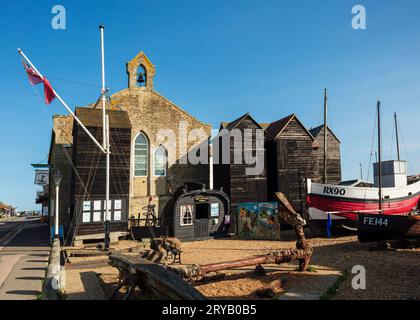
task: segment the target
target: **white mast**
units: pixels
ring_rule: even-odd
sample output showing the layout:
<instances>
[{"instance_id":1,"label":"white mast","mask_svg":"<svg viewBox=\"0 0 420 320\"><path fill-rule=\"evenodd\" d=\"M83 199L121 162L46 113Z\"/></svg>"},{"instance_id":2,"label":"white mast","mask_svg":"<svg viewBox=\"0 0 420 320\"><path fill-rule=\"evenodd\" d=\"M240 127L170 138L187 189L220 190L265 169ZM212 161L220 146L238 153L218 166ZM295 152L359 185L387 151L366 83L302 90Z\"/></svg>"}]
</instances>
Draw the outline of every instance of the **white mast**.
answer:
<instances>
[{"instance_id":1,"label":"white mast","mask_svg":"<svg viewBox=\"0 0 420 320\"><path fill-rule=\"evenodd\" d=\"M101 49L102 83L102 105L103 127L103 148L105 149L106 159L106 189L105 212L105 249L108 250L109 249L110 217L109 199L110 197L109 193L110 185L110 149L109 126L109 116L106 112L106 93L107 91L105 83L105 65L104 42L104 31L105 27L102 25L99 26L101 38Z\"/></svg>"}]
</instances>

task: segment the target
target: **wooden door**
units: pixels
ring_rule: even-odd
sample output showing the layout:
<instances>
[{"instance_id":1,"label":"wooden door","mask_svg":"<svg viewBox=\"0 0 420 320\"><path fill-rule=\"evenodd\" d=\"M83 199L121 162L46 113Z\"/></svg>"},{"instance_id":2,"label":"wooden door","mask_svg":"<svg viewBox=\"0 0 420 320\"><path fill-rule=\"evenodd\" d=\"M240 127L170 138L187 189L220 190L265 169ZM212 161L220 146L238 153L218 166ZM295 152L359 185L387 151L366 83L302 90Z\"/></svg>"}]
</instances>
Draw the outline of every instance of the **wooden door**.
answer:
<instances>
[{"instance_id":1,"label":"wooden door","mask_svg":"<svg viewBox=\"0 0 420 320\"><path fill-rule=\"evenodd\" d=\"M207 219L197 219L195 222L195 238L199 239L200 238L207 238L209 237L209 233L208 228L209 220Z\"/></svg>"}]
</instances>

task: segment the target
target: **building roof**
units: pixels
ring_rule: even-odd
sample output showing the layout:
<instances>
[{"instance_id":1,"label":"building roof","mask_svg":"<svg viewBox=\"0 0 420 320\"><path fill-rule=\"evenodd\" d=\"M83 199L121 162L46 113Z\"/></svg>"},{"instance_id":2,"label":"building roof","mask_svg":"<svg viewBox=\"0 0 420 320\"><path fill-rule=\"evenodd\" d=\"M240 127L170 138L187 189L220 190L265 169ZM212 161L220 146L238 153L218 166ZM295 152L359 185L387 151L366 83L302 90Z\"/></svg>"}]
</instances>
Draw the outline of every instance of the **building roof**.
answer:
<instances>
[{"instance_id":1,"label":"building roof","mask_svg":"<svg viewBox=\"0 0 420 320\"><path fill-rule=\"evenodd\" d=\"M12 209L12 206L5 204L1 202L0 203L0 209Z\"/></svg>"},{"instance_id":2,"label":"building roof","mask_svg":"<svg viewBox=\"0 0 420 320\"><path fill-rule=\"evenodd\" d=\"M239 125L244 119L248 118L252 120L259 128L265 130L265 129L262 125L255 121L249 113L247 113L245 114L231 122L221 122L220 130L223 129L231 130L239 126Z\"/></svg>"},{"instance_id":3,"label":"building roof","mask_svg":"<svg viewBox=\"0 0 420 320\"><path fill-rule=\"evenodd\" d=\"M298 118L295 114L291 114L291 115L271 123L266 130L267 132L267 138L273 140L279 136L293 119L297 119L296 120L312 139L315 139L312 135Z\"/></svg>"},{"instance_id":4,"label":"building roof","mask_svg":"<svg viewBox=\"0 0 420 320\"><path fill-rule=\"evenodd\" d=\"M77 107L76 110L76 115L86 127L102 127L103 123L102 114L102 109L97 109L81 107ZM128 129L132 129L131 123L129 119L128 113L126 111L114 110L108 110L109 114L109 127L111 128Z\"/></svg>"},{"instance_id":5,"label":"building roof","mask_svg":"<svg viewBox=\"0 0 420 320\"><path fill-rule=\"evenodd\" d=\"M320 133L324 127L324 125L320 125L320 126L313 128L312 128L309 130L312 135L316 138ZM333 137L339 142L341 142L340 141L330 128L327 125L328 130Z\"/></svg>"}]
</instances>

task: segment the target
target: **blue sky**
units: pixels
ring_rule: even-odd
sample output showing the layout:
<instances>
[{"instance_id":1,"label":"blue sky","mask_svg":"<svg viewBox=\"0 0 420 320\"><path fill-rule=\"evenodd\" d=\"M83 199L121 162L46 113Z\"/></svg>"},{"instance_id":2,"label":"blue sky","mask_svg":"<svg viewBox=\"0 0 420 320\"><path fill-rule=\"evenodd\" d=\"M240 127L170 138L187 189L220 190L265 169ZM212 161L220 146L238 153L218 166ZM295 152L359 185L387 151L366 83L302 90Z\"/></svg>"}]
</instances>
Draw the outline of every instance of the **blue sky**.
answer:
<instances>
[{"instance_id":1,"label":"blue sky","mask_svg":"<svg viewBox=\"0 0 420 320\"><path fill-rule=\"evenodd\" d=\"M51 133L52 115L65 113L64 108L57 102L45 107L40 89L34 91L29 84L17 53L17 48L21 47L71 106L82 106L95 101L99 94L100 77L99 24L106 24L107 83L112 93L127 87L125 65L138 51L143 50L156 66L155 89L201 120L217 127L221 121L231 120L247 112L260 122L270 122L295 112L309 129L322 123L323 88L329 88L331 126L342 142L343 179L358 177L360 161L366 175L369 165L376 101L380 98L383 104L383 146L385 159L391 156L393 110L397 111L403 136L402 156L410 161L410 173L420 173L420 143L417 137L420 97L420 3L416 0L392 1L303 0L293 1L220 0L90 1L2 1L0 12L1 66L0 140L1 166L0 201L14 204L21 210L37 208L34 202L37 187L33 185L33 170L29 163L46 161ZM54 30L51 26L51 8L56 4L64 5L67 11L67 30ZM367 12L367 30L353 30L351 8L357 4L365 5ZM85 83L86 85L74 84L56 79Z\"/></svg>"}]
</instances>

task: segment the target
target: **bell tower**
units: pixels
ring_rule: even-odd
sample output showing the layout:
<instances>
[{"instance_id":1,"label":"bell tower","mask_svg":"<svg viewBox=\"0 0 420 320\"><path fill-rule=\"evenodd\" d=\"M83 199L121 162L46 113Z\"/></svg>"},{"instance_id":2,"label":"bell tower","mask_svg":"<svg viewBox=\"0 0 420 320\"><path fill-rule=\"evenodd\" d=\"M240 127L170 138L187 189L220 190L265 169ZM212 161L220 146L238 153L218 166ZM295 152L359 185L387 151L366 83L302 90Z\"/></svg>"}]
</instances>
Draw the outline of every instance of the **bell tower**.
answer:
<instances>
[{"instance_id":1,"label":"bell tower","mask_svg":"<svg viewBox=\"0 0 420 320\"><path fill-rule=\"evenodd\" d=\"M134 88L143 87L149 90L153 90L153 83L156 70L155 67L142 51L136 55L131 61L127 63L128 85L129 89Z\"/></svg>"}]
</instances>

